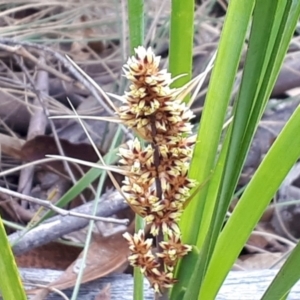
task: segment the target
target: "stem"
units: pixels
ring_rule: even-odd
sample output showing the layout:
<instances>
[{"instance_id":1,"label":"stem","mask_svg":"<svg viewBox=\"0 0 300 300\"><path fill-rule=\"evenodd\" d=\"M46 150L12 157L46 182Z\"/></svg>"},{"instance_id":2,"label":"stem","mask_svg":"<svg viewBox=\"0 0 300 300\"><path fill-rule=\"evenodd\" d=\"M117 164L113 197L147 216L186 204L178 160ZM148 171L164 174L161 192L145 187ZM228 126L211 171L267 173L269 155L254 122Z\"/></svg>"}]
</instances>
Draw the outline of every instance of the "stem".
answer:
<instances>
[{"instance_id":1,"label":"stem","mask_svg":"<svg viewBox=\"0 0 300 300\"><path fill-rule=\"evenodd\" d=\"M134 48L139 47L137 46L143 45L144 37L144 0L129 0L128 3L128 15L129 31L130 45L131 53L134 54Z\"/></svg>"},{"instance_id":2,"label":"stem","mask_svg":"<svg viewBox=\"0 0 300 300\"><path fill-rule=\"evenodd\" d=\"M160 163L160 157L159 148L157 144L156 145L155 137L157 133L155 125L155 120L153 116L151 119L151 124L152 136L153 140L152 142L152 146L154 150L154 163L156 171L156 177L155 179L157 196L161 201L162 199L162 189L161 182L159 178L159 170L158 170Z\"/></svg>"},{"instance_id":3,"label":"stem","mask_svg":"<svg viewBox=\"0 0 300 300\"><path fill-rule=\"evenodd\" d=\"M150 120L152 137L152 142L151 144L154 150L153 159L154 157L154 163L156 171L156 176L155 180L156 188L156 195L162 202L162 197L163 195L161 182L159 178L159 174L160 158L159 148L155 140L156 134L157 136L157 131L155 125L155 117L151 115L151 122ZM164 236L162 230L163 229L160 229L158 234L156 237L156 241L158 252L161 252L160 242L164 240ZM161 296L159 293L155 293L154 299L157 300L168 300L168 289L166 289L162 292ZM164 263L163 259L159 259L160 265L160 271L163 272L164 270Z\"/></svg>"},{"instance_id":4,"label":"stem","mask_svg":"<svg viewBox=\"0 0 300 300\"><path fill-rule=\"evenodd\" d=\"M140 268L136 267L134 267L134 299L138 300L139 299L144 299L144 276L141 271ZM137 232L141 229L144 229L144 221L142 217L137 214L135 214L135 232Z\"/></svg>"},{"instance_id":5,"label":"stem","mask_svg":"<svg viewBox=\"0 0 300 300\"><path fill-rule=\"evenodd\" d=\"M139 47L137 46L143 45L144 37L144 0L128 0L128 14L130 46L131 54L134 54L134 48ZM135 267L134 270L134 300L144 299L144 276L139 268ZM143 218L136 214L135 215L135 232L137 232L141 229L144 229L144 223Z\"/></svg>"}]
</instances>

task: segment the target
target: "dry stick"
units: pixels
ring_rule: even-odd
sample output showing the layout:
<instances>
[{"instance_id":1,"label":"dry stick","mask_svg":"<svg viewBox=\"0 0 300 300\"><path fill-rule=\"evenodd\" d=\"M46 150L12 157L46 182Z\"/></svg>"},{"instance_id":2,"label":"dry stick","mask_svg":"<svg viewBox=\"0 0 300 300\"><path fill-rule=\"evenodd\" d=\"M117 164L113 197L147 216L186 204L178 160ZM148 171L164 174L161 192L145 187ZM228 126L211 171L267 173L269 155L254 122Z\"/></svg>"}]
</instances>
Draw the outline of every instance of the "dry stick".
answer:
<instances>
[{"instance_id":1,"label":"dry stick","mask_svg":"<svg viewBox=\"0 0 300 300\"><path fill-rule=\"evenodd\" d=\"M4 207L5 211L14 219L25 221L25 222L31 219L33 215L33 213L29 211L30 210L24 208L18 203L14 201L10 201L13 199L7 195L0 193L0 206ZM0 140L4 142L2 146L1 142L0 145L0 166L1 164L1 153L8 153L9 151L10 155L12 155L12 151L7 149L5 150L5 144L4 140L8 137L0 133ZM16 138L14 141L13 147L20 148L20 144L23 144ZM7 181L5 176L3 176L4 178L5 186L9 189L9 185ZM1 125L1 121L0 119L0 123ZM4 121L3 124L5 124Z\"/></svg>"},{"instance_id":2,"label":"dry stick","mask_svg":"<svg viewBox=\"0 0 300 300\"><path fill-rule=\"evenodd\" d=\"M160 155L159 148L156 142L155 138L157 134L157 132L155 124L155 116L151 116L150 123L151 125L152 143L151 143L154 150L153 158L156 171L156 176L155 180L157 195L156 195L161 202L162 200L162 185L159 177ZM156 237L156 242L158 250L158 252L161 252L162 248L161 250L160 242L164 241L164 236L161 228L160 228L157 236ZM155 300L161 299L162 300L167 300L168 298L168 291L166 288L162 293L162 295L160 295L156 292L154 298L155 296ZM163 259L159 259L160 263L160 271L164 273L164 266Z\"/></svg>"},{"instance_id":3,"label":"dry stick","mask_svg":"<svg viewBox=\"0 0 300 300\"><path fill-rule=\"evenodd\" d=\"M32 283L28 283L26 280L26 286L33 286L35 288L40 288L47 291L47 295L48 294L51 292L58 294L61 298L66 300L70 300L67 295L58 289L47 285ZM40 300L45 299L43 298L36 298Z\"/></svg>"},{"instance_id":4,"label":"dry stick","mask_svg":"<svg viewBox=\"0 0 300 300\"><path fill-rule=\"evenodd\" d=\"M46 115L43 111L42 107L42 103L37 95L32 103L35 107L29 123L28 133L27 134L27 140L32 140L35 136L44 134L46 129L47 121ZM18 188L18 192L29 195L32 187L32 182L34 174L34 165L25 169L22 169L20 173ZM44 71L39 71L37 75L36 89L41 91L44 93L48 93L48 73ZM26 76L33 86L34 86L33 80L23 62L17 55L12 55L20 67L24 72ZM21 203L22 207L26 207L27 202L22 201Z\"/></svg>"},{"instance_id":5,"label":"dry stick","mask_svg":"<svg viewBox=\"0 0 300 300\"><path fill-rule=\"evenodd\" d=\"M51 203L50 201L41 199L26 195L4 188L0 187L0 193L4 193L10 195L14 197L20 198L32 203L45 207L63 216L73 216L83 218L90 220L100 221L113 223L118 224L127 225L129 221L125 219L126 220L120 220L113 218L105 218L84 214L78 213L66 210L58 207Z\"/></svg>"},{"instance_id":6,"label":"dry stick","mask_svg":"<svg viewBox=\"0 0 300 300\"><path fill-rule=\"evenodd\" d=\"M42 224L27 232L25 236L23 235L23 231L16 232L10 235L9 238L10 243L13 244L12 248L14 253L18 255L22 254L32 249L56 240L65 235L83 228L87 226L90 220L86 218L81 218L69 215L68 216L58 215L48 219ZM101 217L108 217L129 207L123 198L118 192L114 191L115 192L108 192L100 197L101 203L97 208L96 216ZM78 213L86 215L90 215L93 209L94 201L89 202L71 210L72 213ZM122 225L122 230L124 225Z\"/></svg>"},{"instance_id":7,"label":"dry stick","mask_svg":"<svg viewBox=\"0 0 300 300\"><path fill-rule=\"evenodd\" d=\"M98 91L89 80L82 75L72 64L71 62L62 55L52 49L42 45L25 42L21 41L17 41L13 39L7 38L0 38L0 49L3 49L9 52L15 53L18 51L20 55L24 55L24 51L22 51L20 46L37 50L47 53L51 55L59 61L60 61L65 68L92 94L102 106L106 111L110 115L114 115L114 113L105 101L99 95ZM121 126L122 130L129 139L133 139L132 135L125 126ZM14 46L16 47L12 49L5 49L5 45ZM45 69L46 66L39 65L39 67ZM26 57L32 60L32 57Z\"/></svg>"},{"instance_id":8,"label":"dry stick","mask_svg":"<svg viewBox=\"0 0 300 300\"><path fill-rule=\"evenodd\" d=\"M54 139L60 155L65 156L64 151L61 145L60 140L57 134L56 129L52 120L51 120L49 112L45 104L42 96L44 93L44 91L37 88L36 87L27 69L24 64L20 63L17 60L27 79L28 79L34 93L35 93L39 103L43 110L44 115L46 116L49 121L50 126L54 137ZM62 162L64 166L65 169L70 177L73 184L74 186L76 183L76 179L68 162L63 160ZM84 195L80 194L80 198L81 198L83 202L86 202ZM24 48L23 50L27 52Z\"/></svg>"},{"instance_id":9,"label":"dry stick","mask_svg":"<svg viewBox=\"0 0 300 300\"><path fill-rule=\"evenodd\" d=\"M0 194L0 206L4 207L5 211L13 218L15 219L17 217L18 220L22 220L24 222L30 221L33 218L34 214L33 212L27 209L23 208L20 204L13 200L11 196L1 193Z\"/></svg>"}]
</instances>

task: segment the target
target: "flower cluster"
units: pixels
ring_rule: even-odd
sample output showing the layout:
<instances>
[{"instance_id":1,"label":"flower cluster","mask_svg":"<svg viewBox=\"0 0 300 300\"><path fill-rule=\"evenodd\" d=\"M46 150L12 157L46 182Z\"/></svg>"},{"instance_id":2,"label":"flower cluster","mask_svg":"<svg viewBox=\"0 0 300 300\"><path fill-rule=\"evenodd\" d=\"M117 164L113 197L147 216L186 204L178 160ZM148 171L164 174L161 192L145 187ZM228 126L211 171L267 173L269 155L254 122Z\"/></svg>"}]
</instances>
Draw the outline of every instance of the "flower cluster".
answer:
<instances>
[{"instance_id":1,"label":"flower cluster","mask_svg":"<svg viewBox=\"0 0 300 300\"><path fill-rule=\"evenodd\" d=\"M184 204L189 196L190 189L195 187L195 182L187 177L189 163L195 139L191 134L192 127L190 120L194 115L178 96L178 90L170 88L172 81L170 73L159 69L160 57L156 57L150 48L138 47L135 51L136 55L128 60L124 68L125 75L131 82L129 89L123 97L123 104L119 109L118 114L123 123L132 129L148 142L148 146L143 148L138 139L128 142L125 148L119 148L120 163L126 168L128 172L123 183L122 189L127 201L134 211L145 219L146 223L150 225L150 231L153 236L165 235L167 239L158 241L158 252L154 255L152 238L145 240L144 232L140 231L133 236L127 233L123 236L128 240L132 254L128 259L132 265L139 266L157 292L169 287L176 282L172 272L177 261L191 250L190 246L182 244L178 224L179 219L182 213Z\"/></svg>"}]
</instances>

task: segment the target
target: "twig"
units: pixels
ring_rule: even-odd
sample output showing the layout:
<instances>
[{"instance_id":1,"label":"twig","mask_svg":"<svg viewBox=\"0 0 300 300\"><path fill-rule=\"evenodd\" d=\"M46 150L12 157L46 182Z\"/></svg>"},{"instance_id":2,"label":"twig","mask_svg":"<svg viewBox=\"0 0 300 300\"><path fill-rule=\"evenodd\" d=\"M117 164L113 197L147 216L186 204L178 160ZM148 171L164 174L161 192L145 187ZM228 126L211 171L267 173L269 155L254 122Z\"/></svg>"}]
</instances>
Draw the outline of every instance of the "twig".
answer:
<instances>
[{"instance_id":1,"label":"twig","mask_svg":"<svg viewBox=\"0 0 300 300\"><path fill-rule=\"evenodd\" d=\"M33 139L35 136L44 134L46 129L47 122L47 118L42 109L42 103L39 98L38 93L33 102L33 105L35 105L35 108L31 117L27 134L27 140ZM25 169L21 170L19 178L18 191L23 194L29 195L32 186L32 182L34 174L34 167L32 166ZM48 94L48 73L44 71L38 71L37 78L36 89ZM33 87L35 86L34 82L22 60L17 55L13 55L14 59L15 59L19 66L23 71ZM26 205L26 201L25 204L22 200L22 206L25 207Z\"/></svg>"},{"instance_id":2,"label":"twig","mask_svg":"<svg viewBox=\"0 0 300 300\"><path fill-rule=\"evenodd\" d=\"M26 222L31 220L33 218L34 214L33 212L23 207L18 203L16 201L12 201L12 197L6 194L0 193L0 206L14 219L16 219L21 220Z\"/></svg>"},{"instance_id":3,"label":"twig","mask_svg":"<svg viewBox=\"0 0 300 300\"><path fill-rule=\"evenodd\" d=\"M68 300L69 300L68 296L64 293L58 289L47 285L39 284L32 283L26 282L26 285L29 286L33 286L33 287L45 289L48 292L46 293L53 292L57 294L63 298L63 299ZM41 299L40 297L39 299Z\"/></svg>"},{"instance_id":4,"label":"twig","mask_svg":"<svg viewBox=\"0 0 300 300\"><path fill-rule=\"evenodd\" d=\"M79 230L87 226L90 220L86 218L80 218L70 215L66 216L58 215L47 220L42 224L32 229L24 235L22 231L14 233L9 236L9 240L12 245L13 252L17 255L19 255L34 248L46 244L74 231ZM108 192L101 196L101 205L97 206L96 216L106 217L114 214L128 207L123 198L118 192ZM93 209L94 201L91 201L70 211L82 214L91 214ZM18 243L14 245L17 240Z\"/></svg>"},{"instance_id":5,"label":"twig","mask_svg":"<svg viewBox=\"0 0 300 300\"><path fill-rule=\"evenodd\" d=\"M44 101L43 97L45 94L45 89L41 89L38 87L42 84L40 83L36 88L36 86L27 69L24 64L19 60L21 59L16 58L17 61L20 67L23 71L29 82L31 86L33 91L36 95L38 102L34 104L38 105L38 103L39 103L43 110L43 113L49 121L50 126L53 134L56 145L60 155L65 156L64 151L61 145L55 126L53 122L50 118L50 114ZM63 165L71 180L74 185L76 183L76 179L67 161L62 161ZM83 202L86 202L85 196L81 194L80 196ZM24 48L23 50L30 55L32 55L25 50ZM13 56L16 57L16 55ZM25 193L28 194L30 193Z\"/></svg>"},{"instance_id":6,"label":"twig","mask_svg":"<svg viewBox=\"0 0 300 300\"><path fill-rule=\"evenodd\" d=\"M84 214L78 213L73 211L69 211L58 207L54 205L49 201L40 199L26 195L1 187L0 188L0 192L19 198L23 199L29 202L37 204L52 210L53 211L63 216L73 216L90 220L100 221L113 223L127 225L129 221L127 220L118 220L114 218L106 218Z\"/></svg>"}]
</instances>

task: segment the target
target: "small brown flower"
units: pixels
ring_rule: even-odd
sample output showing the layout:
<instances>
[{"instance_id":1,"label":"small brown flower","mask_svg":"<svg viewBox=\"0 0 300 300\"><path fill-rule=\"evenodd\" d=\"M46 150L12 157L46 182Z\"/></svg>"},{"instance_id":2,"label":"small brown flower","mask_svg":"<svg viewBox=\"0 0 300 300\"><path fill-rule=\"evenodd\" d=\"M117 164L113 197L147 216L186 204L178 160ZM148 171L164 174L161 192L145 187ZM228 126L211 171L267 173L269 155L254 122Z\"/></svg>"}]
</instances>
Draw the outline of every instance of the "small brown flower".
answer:
<instances>
[{"instance_id":1,"label":"small brown flower","mask_svg":"<svg viewBox=\"0 0 300 300\"><path fill-rule=\"evenodd\" d=\"M186 255L192 250L192 246L182 244L181 241L180 235L172 231L168 231L168 241L164 241L160 242L160 246L163 251L157 254L158 257L162 258L167 267L172 270L176 263L177 263L178 259Z\"/></svg>"},{"instance_id":2,"label":"small brown flower","mask_svg":"<svg viewBox=\"0 0 300 300\"><path fill-rule=\"evenodd\" d=\"M158 268L156 268L145 272L145 274L147 277L151 285L157 293L161 293L164 289L172 288L173 284L177 282L177 280L173 278L173 273L171 272L166 272L158 270Z\"/></svg>"},{"instance_id":3,"label":"small brown flower","mask_svg":"<svg viewBox=\"0 0 300 300\"><path fill-rule=\"evenodd\" d=\"M142 272L146 272L147 270L151 270L156 268L159 267L159 263L157 261L156 257L153 255L152 250L152 243L153 243L152 239L146 239L145 241L145 238L143 230L138 231L140 232L134 234L133 236L128 233L127 232L123 234L123 237L128 241L129 245L129 249L131 250L131 254L128 258L129 261L132 266L136 266L141 268Z\"/></svg>"}]
</instances>

